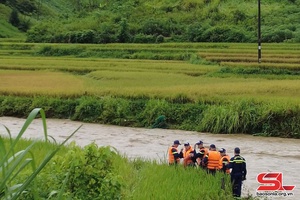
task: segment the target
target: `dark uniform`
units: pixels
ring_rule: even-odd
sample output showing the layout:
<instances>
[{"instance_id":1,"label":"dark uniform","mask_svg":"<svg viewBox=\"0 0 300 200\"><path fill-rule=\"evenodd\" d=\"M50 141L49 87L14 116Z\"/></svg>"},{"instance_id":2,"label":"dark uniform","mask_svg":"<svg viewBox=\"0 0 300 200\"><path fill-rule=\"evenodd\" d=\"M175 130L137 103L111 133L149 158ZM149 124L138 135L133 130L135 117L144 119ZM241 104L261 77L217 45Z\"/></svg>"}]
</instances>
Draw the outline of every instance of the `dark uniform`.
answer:
<instances>
[{"instance_id":1,"label":"dark uniform","mask_svg":"<svg viewBox=\"0 0 300 200\"><path fill-rule=\"evenodd\" d=\"M241 156L238 154L240 154L240 150L239 148L235 148L235 156L231 158L228 165L227 164L227 168L231 168L232 169L230 174L231 176L232 188L234 198L235 197L240 197L241 195L241 191L242 181L245 180L246 180L247 171L246 167L246 163L245 159Z\"/></svg>"},{"instance_id":2,"label":"dark uniform","mask_svg":"<svg viewBox=\"0 0 300 200\"><path fill-rule=\"evenodd\" d=\"M203 140L202 142L201 140L197 142L194 147L194 156L192 158L194 163L199 166L203 168L206 168L203 163L203 159L208 153L208 149L203 146L198 146L199 150L199 152L197 152L197 151L196 145L203 145Z\"/></svg>"}]
</instances>

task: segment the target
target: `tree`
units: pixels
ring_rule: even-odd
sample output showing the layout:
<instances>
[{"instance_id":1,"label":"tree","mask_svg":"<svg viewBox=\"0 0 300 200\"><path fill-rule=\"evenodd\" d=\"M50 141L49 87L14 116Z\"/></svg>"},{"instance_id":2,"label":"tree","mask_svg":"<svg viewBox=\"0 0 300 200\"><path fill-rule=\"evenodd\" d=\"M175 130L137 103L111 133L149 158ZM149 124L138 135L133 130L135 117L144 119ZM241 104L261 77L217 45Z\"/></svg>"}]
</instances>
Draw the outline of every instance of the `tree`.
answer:
<instances>
[{"instance_id":1,"label":"tree","mask_svg":"<svg viewBox=\"0 0 300 200\"><path fill-rule=\"evenodd\" d=\"M120 27L119 31L117 35L117 38L118 42L125 43L125 42L129 42L130 38L129 30L128 29L128 25L126 19L122 19L120 23Z\"/></svg>"},{"instance_id":2,"label":"tree","mask_svg":"<svg viewBox=\"0 0 300 200\"><path fill-rule=\"evenodd\" d=\"M18 14L17 10L13 9L10 15L9 21L13 26L18 27L20 23L19 15Z\"/></svg>"}]
</instances>

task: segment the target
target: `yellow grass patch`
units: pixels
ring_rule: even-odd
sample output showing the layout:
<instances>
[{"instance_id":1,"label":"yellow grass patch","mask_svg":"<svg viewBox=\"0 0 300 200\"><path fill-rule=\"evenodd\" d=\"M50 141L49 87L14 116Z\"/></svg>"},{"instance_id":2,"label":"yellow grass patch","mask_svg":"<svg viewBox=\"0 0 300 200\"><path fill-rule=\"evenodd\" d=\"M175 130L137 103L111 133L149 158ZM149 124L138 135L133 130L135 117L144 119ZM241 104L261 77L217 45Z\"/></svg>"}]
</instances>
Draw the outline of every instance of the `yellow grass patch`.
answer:
<instances>
[{"instance_id":1,"label":"yellow grass patch","mask_svg":"<svg viewBox=\"0 0 300 200\"><path fill-rule=\"evenodd\" d=\"M83 82L79 77L74 76L60 72L38 71L20 71L4 70L0 70L0 92L10 94L31 94L29 95L41 94L58 95L67 96L77 94L83 94L84 91Z\"/></svg>"}]
</instances>

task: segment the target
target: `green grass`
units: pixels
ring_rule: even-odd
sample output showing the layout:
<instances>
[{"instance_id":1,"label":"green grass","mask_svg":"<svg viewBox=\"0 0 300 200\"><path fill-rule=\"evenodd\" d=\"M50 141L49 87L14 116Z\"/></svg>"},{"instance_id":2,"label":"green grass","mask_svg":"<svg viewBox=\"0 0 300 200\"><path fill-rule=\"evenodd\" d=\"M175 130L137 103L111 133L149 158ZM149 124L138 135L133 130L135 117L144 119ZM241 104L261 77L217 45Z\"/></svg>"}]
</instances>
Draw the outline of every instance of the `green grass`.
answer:
<instances>
[{"instance_id":1,"label":"green grass","mask_svg":"<svg viewBox=\"0 0 300 200\"><path fill-rule=\"evenodd\" d=\"M17 147L22 136L25 132L30 124L37 115L40 114L42 121L44 137L46 143L48 141L48 137L46 123L45 114L44 110L39 108L35 108L28 116L18 135L14 139L11 137L9 129L4 125L6 132L1 134L7 134L7 140L3 140L0 136L0 147L1 151L0 156L0 189L1 193L0 196L1 198L14 200L19 198L26 190L33 183L32 193L32 197L36 200L39 196L36 191L37 190L37 186L34 181L38 175L46 165L52 158L69 139L75 134L78 129L69 136L60 144L51 150L48 149L48 153L36 159L34 154L32 152L35 143L33 140L30 144L20 145L17 149ZM21 181L16 181L23 173L27 174L25 178ZM19 147L22 150L18 150Z\"/></svg>"}]
</instances>

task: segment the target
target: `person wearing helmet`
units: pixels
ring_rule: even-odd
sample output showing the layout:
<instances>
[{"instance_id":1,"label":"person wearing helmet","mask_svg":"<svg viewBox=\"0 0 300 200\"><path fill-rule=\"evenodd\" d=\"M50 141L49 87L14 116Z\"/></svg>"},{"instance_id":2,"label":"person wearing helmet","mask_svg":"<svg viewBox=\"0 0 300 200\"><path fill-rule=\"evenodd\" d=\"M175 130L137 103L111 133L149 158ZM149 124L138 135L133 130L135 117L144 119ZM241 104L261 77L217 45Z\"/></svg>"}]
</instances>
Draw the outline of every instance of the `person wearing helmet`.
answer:
<instances>
[{"instance_id":1,"label":"person wearing helmet","mask_svg":"<svg viewBox=\"0 0 300 200\"><path fill-rule=\"evenodd\" d=\"M241 156L240 155L240 148L236 147L234 150L234 157L231 158L228 165L227 166L228 169L231 169L231 173L230 173L232 185L232 190L234 198L235 197L240 197L241 195L241 193L242 181L246 180L247 171L246 166L246 160Z\"/></svg>"},{"instance_id":2,"label":"person wearing helmet","mask_svg":"<svg viewBox=\"0 0 300 200\"><path fill-rule=\"evenodd\" d=\"M209 149L204 147L204 144L202 140L199 140L194 146L194 158L193 158L195 163L202 168L205 168L205 165L204 167L202 160L203 162L203 158L207 155L209 150L207 150Z\"/></svg>"},{"instance_id":3,"label":"person wearing helmet","mask_svg":"<svg viewBox=\"0 0 300 200\"><path fill-rule=\"evenodd\" d=\"M228 164L230 160L230 158L228 154L226 154L226 149L222 148L220 150L219 148L220 155L221 153L221 157L220 164L221 168L220 170L225 173L228 174L230 174L230 169L229 169L225 166L228 165Z\"/></svg>"},{"instance_id":4,"label":"person wearing helmet","mask_svg":"<svg viewBox=\"0 0 300 200\"><path fill-rule=\"evenodd\" d=\"M174 144L170 147L169 146L168 153L168 159L169 165L176 165L180 163L180 158L182 158L182 150L180 153L178 150L178 146L181 145L179 141L180 140L176 140L172 143Z\"/></svg>"},{"instance_id":5,"label":"person wearing helmet","mask_svg":"<svg viewBox=\"0 0 300 200\"><path fill-rule=\"evenodd\" d=\"M209 149L209 153L204 157L203 162L207 168L207 172L212 174L214 175L218 169L219 170L221 168L220 165L221 153L216 150L216 146L213 144L211 144Z\"/></svg>"},{"instance_id":6,"label":"person wearing helmet","mask_svg":"<svg viewBox=\"0 0 300 200\"><path fill-rule=\"evenodd\" d=\"M194 151L192 147L189 143L190 142L186 142L184 143L183 158L183 163L184 167L190 166L194 166L193 158L194 156Z\"/></svg>"}]
</instances>

